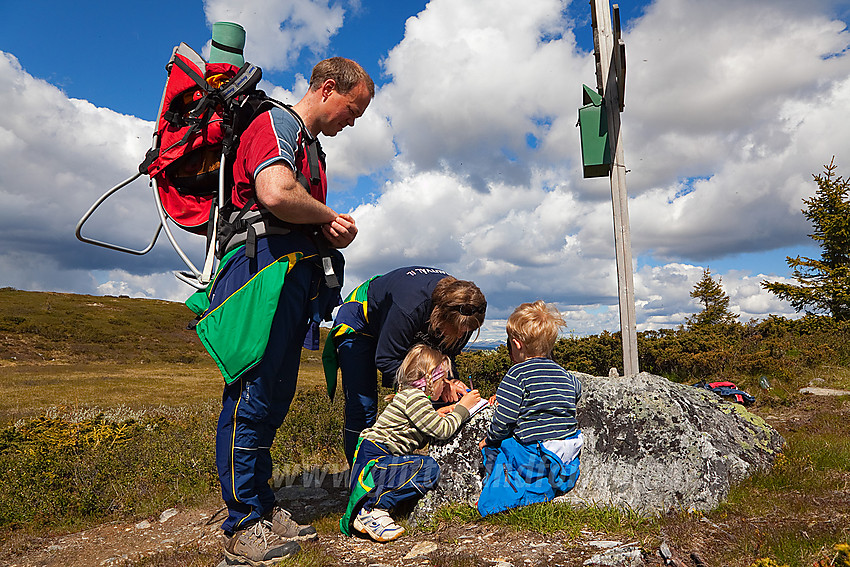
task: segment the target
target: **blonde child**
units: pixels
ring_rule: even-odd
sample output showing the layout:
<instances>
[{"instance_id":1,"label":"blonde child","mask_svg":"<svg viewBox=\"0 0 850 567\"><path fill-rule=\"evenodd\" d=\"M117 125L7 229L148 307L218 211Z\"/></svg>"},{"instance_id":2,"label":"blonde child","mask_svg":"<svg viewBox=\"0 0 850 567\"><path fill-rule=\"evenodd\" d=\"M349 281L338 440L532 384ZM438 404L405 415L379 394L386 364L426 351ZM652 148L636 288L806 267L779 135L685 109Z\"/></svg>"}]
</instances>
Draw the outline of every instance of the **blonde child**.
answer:
<instances>
[{"instance_id":1,"label":"blonde child","mask_svg":"<svg viewBox=\"0 0 850 567\"><path fill-rule=\"evenodd\" d=\"M583 442L576 418L576 406L582 387L577 375L564 369L550 358L560 329L565 323L557 309L541 301L521 304L507 320L508 349L513 364L499 385L495 396L496 408L486 438L480 442L486 474L477 507L482 516L518 506L551 500L555 496L569 491L574 487L579 475L579 455Z\"/></svg>"},{"instance_id":2,"label":"blonde child","mask_svg":"<svg viewBox=\"0 0 850 567\"><path fill-rule=\"evenodd\" d=\"M351 478L351 494L347 510L340 522L341 531L350 536L352 528L378 542L392 541L405 531L390 516L390 511L403 503L414 501L436 486L440 472L439 466L432 457L410 454L422 448L432 439L447 439L456 432L469 415L469 410L481 399L477 389L464 394L450 411L436 411L431 400L438 400L445 389L451 387L452 374L450 358L425 344L416 344L406 355L396 375L398 390L373 426L362 431L355 455Z\"/></svg>"}]
</instances>

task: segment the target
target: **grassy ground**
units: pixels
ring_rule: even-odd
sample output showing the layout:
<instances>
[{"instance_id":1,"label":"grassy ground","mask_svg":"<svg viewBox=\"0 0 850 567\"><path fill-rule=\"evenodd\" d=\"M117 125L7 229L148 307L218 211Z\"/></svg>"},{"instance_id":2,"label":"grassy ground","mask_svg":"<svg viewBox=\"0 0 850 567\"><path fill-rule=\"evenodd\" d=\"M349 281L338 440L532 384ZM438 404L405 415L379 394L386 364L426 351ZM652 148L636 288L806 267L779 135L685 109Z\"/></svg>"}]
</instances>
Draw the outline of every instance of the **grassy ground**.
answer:
<instances>
[{"instance_id":1,"label":"grassy ground","mask_svg":"<svg viewBox=\"0 0 850 567\"><path fill-rule=\"evenodd\" d=\"M0 461L6 477L0 488L0 549L23 534L59 533L118 519L141 517L175 504L190 505L208 501L217 491L212 450L212 438L222 380L192 331L185 329L192 315L181 304L120 298L31 293L2 289L0 293ZM604 536L640 541L651 551L664 542L685 553L683 565L695 565L691 552L707 565L747 567L764 558L789 567L845 565L835 546L850 541L850 397L801 396L797 391L806 385L850 389L850 369L821 366L773 383L770 391L760 391L753 409L788 439L788 447L773 469L736 486L724 504L709 514L674 514L650 520L611 510L575 510L567 507L535 506L482 519L469 507L443 511L437 525L460 531L475 525L510 526L522 532L561 533L566 541L585 529ZM331 403L323 393L319 354L304 350L298 396L273 448L274 461L341 463L341 399ZM183 549L137 565L216 565L218 560ZM334 561L314 549L291 565L331 565ZM474 558L434 557L433 565L478 565ZM334 531L337 519L328 517L315 523L320 531ZM419 529L412 537L430 537Z\"/></svg>"},{"instance_id":2,"label":"grassy ground","mask_svg":"<svg viewBox=\"0 0 850 567\"><path fill-rule=\"evenodd\" d=\"M134 410L160 406L185 407L219 400L223 383L220 374L193 331L187 328L194 315L182 304L163 301L51 293L37 293L0 288L0 426L43 413L50 407L71 410L95 406L103 408L125 407ZM304 350L298 387L311 388L324 384L319 353Z\"/></svg>"},{"instance_id":3,"label":"grassy ground","mask_svg":"<svg viewBox=\"0 0 850 567\"><path fill-rule=\"evenodd\" d=\"M220 399L223 380L211 360L196 365L151 363L128 365L110 362L83 364L20 364L0 366L0 425L11 423L17 420L42 414L49 408L63 408L67 411L95 406L106 408L124 406L132 410L161 406L178 407L190 407ZM313 388L325 384L319 362L308 362L303 365L299 378L299 388Z\"/></svg>"}]
</instances>

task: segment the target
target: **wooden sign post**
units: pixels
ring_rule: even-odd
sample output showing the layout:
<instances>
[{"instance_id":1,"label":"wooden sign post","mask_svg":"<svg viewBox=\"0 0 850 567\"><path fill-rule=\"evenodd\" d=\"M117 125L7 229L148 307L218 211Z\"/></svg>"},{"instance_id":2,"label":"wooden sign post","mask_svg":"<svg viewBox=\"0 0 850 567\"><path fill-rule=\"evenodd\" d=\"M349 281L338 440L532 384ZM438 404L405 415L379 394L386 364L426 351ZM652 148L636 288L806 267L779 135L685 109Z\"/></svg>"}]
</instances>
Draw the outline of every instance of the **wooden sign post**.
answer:
<instances>
[{"instance_id":1,"label":"wooden sign post","mask_svg":"<svg viewBox=\"0 0 850 567\"><path fill-rule=\"evenodd\" d=\"M635 303L627 193L626 189L625 170L620 114L624 108L626 62L625 57L625 45L621 38L619 6L615 4L613 8L613 23L608 0L591 0L594 49L596 64L597 92L602 96L602 108L607 119L607 139L610 149L610 179L613 209L614 233L618 281L620 322L623 347L624 374L628 376L639 373L635 312Z\"/></svg>"}]
</instances>

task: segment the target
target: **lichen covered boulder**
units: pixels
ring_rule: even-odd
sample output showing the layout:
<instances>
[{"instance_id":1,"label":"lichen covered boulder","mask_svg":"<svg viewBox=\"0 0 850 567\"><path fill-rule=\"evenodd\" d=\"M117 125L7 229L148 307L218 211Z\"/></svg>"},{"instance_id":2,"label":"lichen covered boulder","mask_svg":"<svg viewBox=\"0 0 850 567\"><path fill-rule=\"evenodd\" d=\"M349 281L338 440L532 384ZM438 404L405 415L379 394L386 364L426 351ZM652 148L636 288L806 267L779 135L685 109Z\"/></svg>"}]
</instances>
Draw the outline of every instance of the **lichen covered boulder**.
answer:
<instances>
[{"instance_id":1,"label":"lichen covered boulder","mask_svg":"<svg viewBox=\"0 0 850 567\"><path fill-rule=\"evenodd\" d=\"M635 376L613 379L582 375L584 394L579 409L579 422L585 437L580 478L576 488L562 499L577 503L606 504L650 514L676 509L706 511L715 508L726 496L731 485L769 467L784 444L782 437L763 420L739 404L726 402L713 393L700 388L676 383L647 373L641 373Z\"/></svg>"},{"instance_id":2,"label":"lichen covered boulder","mask_svg":"<svg viewBox=\"0 0 850 567\"><path fill-rule=\"evenodd\" d=\"M783 438L763 420L740 405L724 401L711 392L646 373L625 377L598 377L582 374L583 394L578 407L578 418L585 440L578 483L573 491L556 499L579 505L601 505L629 509L648 516L674 509L707 511L715 508L727 495L731 485L761 470L769 468L784 444ZM424 520L438 507L451 503L463 502L474 505L481 490L481 454L476 445L484 437L493 409L487 408L474 417L450 440L430 447L429 453L441 466L442 474L438 487L419 502L411 518L415 523Z\"/></svg>"},{"instance_id":3,"label":"lichen covered boulder","mask_svg":"<svg viewBox=\"0 0 850 567\"><path fill-rule=\"evenodd\" d=\"M432 444L427 453L434 458L440 466L441 472L437 488L429 492L416 506L410 518L413 523L428 522L431 514L438 508L448 504L465 503L474 507L483 488L483 460L478 444L486 435L494 410L488 406L473 415L470 420L461 427L460 431L447 441Z\"/></svg>"}]
</instances>

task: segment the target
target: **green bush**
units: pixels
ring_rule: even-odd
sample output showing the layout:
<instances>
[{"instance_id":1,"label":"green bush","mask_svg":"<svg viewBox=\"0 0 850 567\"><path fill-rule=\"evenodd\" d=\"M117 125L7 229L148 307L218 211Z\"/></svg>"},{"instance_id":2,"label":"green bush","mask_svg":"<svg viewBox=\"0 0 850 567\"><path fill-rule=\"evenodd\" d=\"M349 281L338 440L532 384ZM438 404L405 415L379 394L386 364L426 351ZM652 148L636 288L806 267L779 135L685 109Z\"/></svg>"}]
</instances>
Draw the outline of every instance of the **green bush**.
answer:
<instances>
[{"instance_id":1,"label":"green bush","mask_svg":"<svg viewBox=\"0 0 850 567\"><path fill-rule=\"evenodd\" d=\"M619 333L614 334L604 331L602 334L585 337L575 337L563 338L556 342L553 352L553 359L566 369L594 375L608 375L610 367L616 367L622 369L622 346Z\"/></svg>"},{"instance_id":2,"label":"green bush","mask_svg":"<svg viewBox=\"0 0 850 567\"><path fill-rule=\"evenodd\" d=\"M0 466L5 473L4 483L0 483L0 528L12 528L27 525L38 527L72 526L86 520L158 513L161 507L186 502L206 494L217 481L213 455L212 425L208 415L190 415L176 421L156 417L138 421L108 422L101 416L79 422L43 417L0 431Z\"/></svg>"},{"instance_id":3,"label":"green bush","mask_svg":"<svg viewBox=\"0 0 850 567\"><path fill-rule=\"evenodd\" d=\"M799 374L804 370L824 365L848 365L850 361L850 322L836 321L828 317L811 315L794 320L770 315L766 320L683 328L646 331L637 334L640 369L681 383L723 378L741 381L751 377L755 380L761 375L783 380ZM594 375L607 375L612 366L622 371L622 348L620 333L604 333L582 337L565 337L558 340L553 351L553 359L567 369ZM510 366L507 349L502 346L494 351L476 351L464 353L457 358L461 378L471 375L476 388L488 384L495 386Z\"/></svg>"},{"instance_id":4,"label":"green bush","mask_svg":"<svg viewBox=\"0 0 850 567\"><path fill-rule=\"evenodd\" d=\"M496 388L504 375L511 366L510 358L506 347L502 345L493 351L472 351L461 353L456 360L460 380L471 382L474 387L479 390L482 396L487 397L495 393Z\"/></svg>"}]
</instances>

